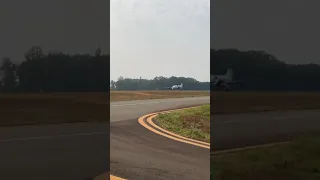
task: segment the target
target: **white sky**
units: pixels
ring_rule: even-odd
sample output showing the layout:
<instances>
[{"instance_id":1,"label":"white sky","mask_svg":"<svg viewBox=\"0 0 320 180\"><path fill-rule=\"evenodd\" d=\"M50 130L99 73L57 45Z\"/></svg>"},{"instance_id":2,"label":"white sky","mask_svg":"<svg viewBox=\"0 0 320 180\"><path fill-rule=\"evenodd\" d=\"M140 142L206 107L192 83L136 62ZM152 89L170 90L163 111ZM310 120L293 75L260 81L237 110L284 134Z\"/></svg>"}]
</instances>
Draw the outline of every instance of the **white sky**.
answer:
<instances>
[{"instance_id":1,"label":"white sky","mask_svg":"<svg viewBox=\"0 0 320 180\"><path fill-rule=\"evenodd\" d=\"M210 81L210 0L111 0L110 32L111 80L117 80L119 76L134 78L140 77L150 79L156 76L177 76L192 77L200 81Z\"/></svg>"}]
</instances>

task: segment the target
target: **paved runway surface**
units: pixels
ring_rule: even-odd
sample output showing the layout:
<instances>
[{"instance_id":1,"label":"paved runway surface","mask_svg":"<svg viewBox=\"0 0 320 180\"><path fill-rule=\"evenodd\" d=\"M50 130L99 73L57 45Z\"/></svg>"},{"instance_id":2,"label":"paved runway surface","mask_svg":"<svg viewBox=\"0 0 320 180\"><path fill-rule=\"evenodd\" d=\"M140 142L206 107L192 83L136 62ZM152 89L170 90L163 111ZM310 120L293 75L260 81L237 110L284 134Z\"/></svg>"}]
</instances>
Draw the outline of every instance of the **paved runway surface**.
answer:
<instances>
[{"instance_id":1,"label":"paved runway surface","mask_svg":"<svg viewBox=\"0 0 320 180\"><path fill-rule=\"evenodd\" d=\"M50 125L28 126L5 128L0 128L0 179L21 180L21 179L46 180L84 180L105 172L109 167L108 157L109 147L108 140L110 135L106 134L109 124L107 123L78 123L76 124Z\"/></svg>"},{"instance_id":2,"label":"paved runway surface","mask_svg":"<svg viewBox=\"0 0 320 180\"><path fill-rule=\"evenodd\" d=\"M248 146L263 144L268 143L286 141L297 135L307 132L320 131L320 110L301 110L297 111L271 112L252 113L227 115L211 115L211 150L215 151L234 148L240 148Z\"/></svg>"},{"instance_id":3,"label":"paved runway surface","mask_svg":"<svg viewBox=\"0 0 320 180\"><path fill-rule=\"evenodd\" d=\"M170 109L200 105L204 103L210 103L210 99L208 95L207 97L201 97L179 98L168 99L152 100L144 100L128 101L124 101L111 103L110 114L111 112L111 122L113 122L131 119L136 118L138 118L143 115L153 112Z\"/></svg>"},{"instance_id":4,"label":"paved runway surface","mask_svg":"<svg viewBox=\"0 0 320 180\"><path fill-rule=\"evenodd\" d=\"M10 127L0 128L0 179L20 180L22 179L45 180L84 180L100 174L109 169L109 155L110 147L108 143L109 137L108 133L109 127L109 123L77 123L75 124L45 125L32 126ZM137 118L146 113L174 108L196 105L204 103L209 103L209 97L191 98L124 102L111 103L111 161L111 174L127 177L134 177L132 179L161 179L161 177L173 178L189 176L189 179L197 179L209 170L201 168L210 166L204 163L210 158L204 156L210 153L202 153L202 156L197 154L206 150L197 147L170 140L152 133L138 124Z\"/></svg>"},{"instance_id":5,"label":"paved runway surface","mask_svg":"<svg viewBox=\"0 0 320 180\"><path fill-rule=\"evenodd\" d=\"M209 149L199 147L176 141L167 138L156 134L146 129L139 124L137 124L137 120L135 119L128 121L122 121L111 124L111 152L110 161L111 173L120 177L132 180L166 180L170 179L175 180L177 179L190 180L209 179L210 156Z\"/></svg>"},{"instance_id":6,"label":"paved runway surface","mask_svg":"<svg viewBox=\"0 0 320 180\"><path fill-rule=\"evenodd\" d=\"M111 105L111 142L111 161L110 159L111 174L132 180L143 180L145 179L156 180L179 179L190 180L209 179L209 158L209 150L195 146L172 140L154 133L141 126L137 121L138 117L152 112L170 109L209 103L209 97L201 97L199 98L189 98L177 99L142 101L115 103ZM133 119L127 120L129 116Z\"/></svg>"}]
</instances>

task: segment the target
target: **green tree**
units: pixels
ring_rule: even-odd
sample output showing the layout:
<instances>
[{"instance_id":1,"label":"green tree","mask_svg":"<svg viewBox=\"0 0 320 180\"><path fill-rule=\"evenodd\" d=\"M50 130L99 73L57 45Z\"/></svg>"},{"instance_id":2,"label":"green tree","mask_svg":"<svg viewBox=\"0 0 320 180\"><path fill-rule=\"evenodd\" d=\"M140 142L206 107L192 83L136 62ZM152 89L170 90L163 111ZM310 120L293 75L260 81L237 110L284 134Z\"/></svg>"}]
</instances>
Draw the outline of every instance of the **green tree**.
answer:
<instances>
[{"instance_id":1,"label":"green tree","mask_svg":"<svg viewBox=\"0 0 320 180\"><path fill-rule=\"evenodd\" d=\"M9 59L11 58L3 58L2 61L2 65L1 63L0 70L1 70L3 75L1 81L1 91L4 92L13 92L16 90L17 82L16 69L16 65Z\"/></svg>"},{"instance_id":2,"label":"green tree","mask_svg":"<svg viewBox=\"0 0 320 180\"><path fill-rule=\"evenodd\" d=\"M234 90L245 91L320 91L320 84L316 83L320 77L320 66L315 64L297 65L291 64L287 64L279 60L273 55L263 51L240 51L236 49L221 49L219 50L211 49L210 54L211 63L210 74L223 74L227 68L231 67L234 71L234 79L243 80L243 83L237 84L232 86ZM212 84L212 90L216 90Z\"/></svg>"},{"instance_id":3,"label":"green tree","mask_svg":"<svg viewBox=\"0 0 320 180\"><path fill-rule=\"evenodd\" d=\"M209 90L210 88L210 82L200 82L194 79L195 78L177 77L173 76L168 78L162 76L153 78L154 79L144 79L140 77L139 79L125 78L124 79L121 75L115 83L116 85L116 90L165 90L169 88L167 87L177 84L183 83L185 91L186 90Z\"/></svg>"},{"instance_id":4,"label":"green tree","mask_svg":"<svg viewBox=\"0 0 320 180\"><path fill-rule=\"evenodd\" d=\"M110 90L110 81L109 76L110 64L109 55L95 54L96 55L84 54L76 54L70 55L59 52L51 52L47 54L43 54L42 51L34 47L26 54L26 60L20 65L18 73L20 81L20 90L27 92L89 92L100 92L104 91L106 92Z\"/></svg>"},{"instance_id":5,"label":"green tree","mask_svg":"<svg viewBox=\"0 0 320 180\"><path fill-rule=\"evenodd\" d=\"M44 54L42 49L38 46L32 46L30 50L26 53L25 52L25 57L27 61L32 60L38 60L42 58L43 58Z\"/></svg>"}]
</instances>

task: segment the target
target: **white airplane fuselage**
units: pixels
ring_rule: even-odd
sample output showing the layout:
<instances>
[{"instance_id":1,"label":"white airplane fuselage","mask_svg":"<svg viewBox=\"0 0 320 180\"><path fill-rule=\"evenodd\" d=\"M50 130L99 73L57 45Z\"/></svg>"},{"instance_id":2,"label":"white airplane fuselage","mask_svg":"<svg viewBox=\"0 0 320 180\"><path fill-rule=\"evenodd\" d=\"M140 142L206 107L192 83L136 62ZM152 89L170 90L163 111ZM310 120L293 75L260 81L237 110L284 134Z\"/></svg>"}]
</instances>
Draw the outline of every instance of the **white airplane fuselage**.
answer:
<instances>
[{"instance_id":1,"label":"white airplane fuselage","mask_svg":"<svg viewBox=\"0 0 320 180\"><path fill-rule=\"evenodd\" d=\"M174 85L171 87L168 88L171 90L181 90L183 88L183 84L182 83L179 85Z\"/></svg>"},{"instance_id":2,"label":"white airplane fuselage","mask_svg":"<svg viewBox=\"0 0 320 180\"><path fill-rule=\"evenodd\" d=\"M211 79L212 83L214 83L215 86L224 88L227 91L231 89L230 85L238 82L233 81L233 73L232 69L229 68L226 73L225 75L211 75Z\"/></svg>"}]
</instances>

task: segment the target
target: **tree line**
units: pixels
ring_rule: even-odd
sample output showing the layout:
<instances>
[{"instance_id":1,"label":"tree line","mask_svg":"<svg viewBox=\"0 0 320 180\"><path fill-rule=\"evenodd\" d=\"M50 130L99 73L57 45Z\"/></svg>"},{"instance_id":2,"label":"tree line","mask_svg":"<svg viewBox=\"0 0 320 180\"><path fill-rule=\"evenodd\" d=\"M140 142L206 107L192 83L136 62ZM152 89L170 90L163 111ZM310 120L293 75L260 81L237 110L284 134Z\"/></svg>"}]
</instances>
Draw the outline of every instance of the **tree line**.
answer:
<instances>
[{"instance_id":1,"label":"tree line","mask_svg":"<svg viewBox=\"0 0 320 180\"><path fill-rule=\"evenodd\" d=\"M144 79L140 78L136 79L119 77L117 81L110 81L109 77L110 67L110 56L102 54L99 47L94 54L70 54L59 52L50 52L45 54L40 47L34 46L25 54L22 64L14 64L11 59L6 57L2 58L0 64L0 92L105 92L109 90L161 90L173 85L183 83L186 90L210 90L210 82L200 82L193 78L183 77L156 77L152 79ZM235 49L210 49L211 74L223 74L227 68L231 67L234 72L234 79L244 81L231 87L235 90L242 91L320 91L320 66L316 64L288 64L278 60L275 56L264 51L242 51ZM211 90L216 88L211 84Z\"/></svg>"},{"instance_id":2,"label":"tree line","mask_svg":"<svg viewBox=\"0 0 320 180\"><path fill-rule=\"evenodd\" d=\"M8 92L80 92L101 92L109 90L110 79L109 76L110 66L109 55L102 54L101 49L98 48L94 54L68 54L60 52L49 52L46 55L40 47L34 46L25 54L25 58L21 64L14 64L11 59L6 57L2 58L2 63L0 63L0 71L1 77L0 82L0 92Z\"/></svg>"},{"instance_id":3,"label":"tree line","mask_svg":"<svg viewBox=\"0 0 320 180\"><path fill-rule=\"evenodd\" d=\"M111 81L110 85L110 89L113 90L166 90L173 85L177 85L183 83L183 89L186 90L210 90L210 82L201 82L193 78L181 77L171 76L173 77L166 77L160 76L152 79L148 79L136 78L138 79L129 78L119 77L117 81Z\"/></svg>"},{"instance_id":4,"label":"tree line","mask_svg":"<svg viewBox=\"0 0 320 180\"><path fill-rule=\"evenodd\" d=\"M155 90L168 89L167 87L177 84L183 83L186 90L210 90L210 82L199 82L193 78L179 77L172 76L168 78L160 76L150 80L144 79L135 79L119 77L117 81L110 81L110 56L101 54L101 49L98 48L94 54L68 54L60 52L50 52L45 54L41 48L37 46L33 46L30 50L25 53L24 59L21 64L15 64L9 57L4 57L0 63L0 92L4 93L21 92L106 92L110 90Z\"/></svg>"},{"instance_id":5,"label":"tree line","mask_svg":"<svg viewBox=\"0 0 320 180\"><path fill-rule=\"evenodd\" d=\"M320 91L320 70L320 66L316 64L288 64L279 60L275 56L264 51L240 51L236 49L211 49L210 55L211 57L211 65L210 74L224 74L227 68L232 68L234 72L234 80L241 80L244 82L232 86L233 90L244 91ZM215 90L213 83L210 89Z\"/></svg>"}]
</instances>

